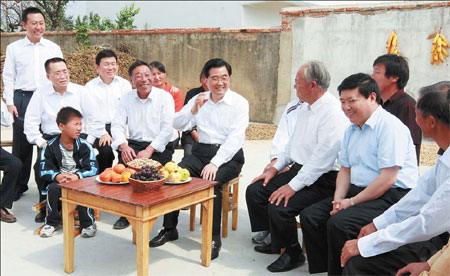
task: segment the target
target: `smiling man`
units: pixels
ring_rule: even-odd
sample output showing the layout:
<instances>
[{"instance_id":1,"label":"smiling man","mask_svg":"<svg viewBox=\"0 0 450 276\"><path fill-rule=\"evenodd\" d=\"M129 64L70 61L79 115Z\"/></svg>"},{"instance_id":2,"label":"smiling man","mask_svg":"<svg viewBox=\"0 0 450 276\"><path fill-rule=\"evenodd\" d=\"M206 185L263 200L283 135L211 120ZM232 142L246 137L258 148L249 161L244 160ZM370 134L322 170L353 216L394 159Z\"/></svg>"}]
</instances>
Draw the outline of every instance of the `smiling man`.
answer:
<instances>
[{"instance_id":1,"label":"smiling man","mask_svg":"<svg viewBox=\"0 0 450 276\"><path fill-rule=\"evenodd\" d=\"M13 155L20 159L23 164L22 170L15 185L15 191L14 200L18 200L23 193L28 189L28 184L31 168L33 149L33 145L28 142L24 132L24 120L27 107L30 100L34 92L38 86L48 83L44 66L44 62L50 58L57 57L63 57L60 47L51 41L43 38L45 30L45 17L43 13L40 9L33 7L29 7L23 11L22 18L22 26L26 33L26 37L9 44L6 48L6 53L2 77L3 75L4 90L3 94L9 111L14 117L13 130L13 144L12 151ZM43 221L42 217L39 221Z\"/></svg>"},{"instance_id":2,"label":"smiling man","mask_svg":"<svg viewBox=\"0 0 450 276\"><path fill-rule=\"evenodd\" d=\"M215 199L214 197L212 244L212 259L218 258L221 247L221 241L220 234L222 206L222 185L232 179L238 176L244 163L244 154L242 148L245 137L245 132L249 122L249 108L248 101L243 97L229 88L231 80L232 68L227 62L221 59L210 59L203 67L209 90L194 97L175 115L174 126L178 130L183 131L197 127L199 141L194 143L192 150L192 155L185 156L178 166L189 169L191 176L200 177L204 179L217 181L219 183L214 188ZM169 241L178 240L177 227L179 211L175 211L164 216L163 228L159 233L150 243L150 247L158 247Z\"/></svg>"},{"instance_id":3,"label":"smiling man","mask_svg":"<svg viewBox=\"0 0 450 276\"><path fill-rule=\"evenodd\" d=\"M61 108L69 106L81 111L84 116L88 116L94 118L98 117L93 110L86 107L86 91L84 87L74 83L70 82L70 73L65 60L58 57L49 59L45 63L45 69L50 83L39 87L32 96L25 115L24 126L24 132L29 142L38 146L38 160L34 167L36 177L36 181L40 195L40 201L45 200L46 188L39 174L39 159L42 148L47 145L47 142L61 133L61 131L56 123L56 117ZM45 210L41 210L35 218L35 222L42 222L45 218ZM92 121L92 130L98 132L102 126L99 121Z\"/></svg>"},{"instance_id":4,"label":"smiling man","mask_svg":"<svg viewBox=\"0 0 450 276\"><path fill-rule=\"evenodd\" d=\"M355 238L361 228L398 201L414 187L417 179L418 173L415 150L408 128L396 117L385 110L380 106L381 100L377 83L367 74L360 73L346 77L338 87L342 109L353 124L346 129L338 161L341 166L336 181L336 190L333 198L325 199L303 210L300 216L301 225L306 248L310 273L328 272L329 275L340 275L342 271L340 259L342 249L346 241Z\"/></svg>"}]
</instances>

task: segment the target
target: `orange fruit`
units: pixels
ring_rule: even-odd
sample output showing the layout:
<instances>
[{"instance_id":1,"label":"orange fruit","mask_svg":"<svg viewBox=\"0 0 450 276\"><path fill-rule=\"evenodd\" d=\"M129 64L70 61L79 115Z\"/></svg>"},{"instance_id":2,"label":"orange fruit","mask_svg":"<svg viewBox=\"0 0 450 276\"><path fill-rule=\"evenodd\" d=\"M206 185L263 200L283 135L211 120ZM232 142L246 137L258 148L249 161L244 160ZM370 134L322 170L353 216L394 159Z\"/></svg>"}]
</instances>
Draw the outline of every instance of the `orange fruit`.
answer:
<instances>
[{"instance_id":1,"label":"orange fruit","mask_svg":"<svg viewBox=\"0 0 450 276\"><path fill-rule=\"evenodd\" d=\"M124 170L130 173L131 174L137 173L135 172L137 171L131 168L127 168Z\"/></svg>"},{"instance_id":2,"label":"orange fruit","mask_svg":"<svg viewBox=\"0 0 450 276\"><path fill-rule=\"evenodd\" d=\"M107 169L102 173L101 173L99 177L101 181L105 182L109 182L110 181L112 176L111 175L111 171Z\"/></svg>"},{"instance_id":3,"label":"orange fruit","mask_svg":"<svg viewBox=\"0 0 450 276\"><path fill-rule=\"evenodd\" d=\"M131 174L129 171L125 171L121 173L121 177L122 177L121 181L124 182L128 182L129 180L129 176L130 178Z\"/></svg>"},{"instance_id":4,"label":"orange fruit","mask_svg":"<svg viewBox=\"0 0 450 276\"><path fill-rule=\"evenodd\" d=\"M120 174L124 171L125 171L126 168L125 165L121 164L116 164L113 168L113 169L116 173Z\"/></svg>"},{"instance_id":5,"label":"orange fruit","mask_svg":"<svg viewBox=\"0 0 450 276\"><path fill-rule=\"evenodd\" d=\"M121 174L115 173L113 173L111 177L111 182L116 183L121 182L122 178Z\"/></svg>"}]
</instances>

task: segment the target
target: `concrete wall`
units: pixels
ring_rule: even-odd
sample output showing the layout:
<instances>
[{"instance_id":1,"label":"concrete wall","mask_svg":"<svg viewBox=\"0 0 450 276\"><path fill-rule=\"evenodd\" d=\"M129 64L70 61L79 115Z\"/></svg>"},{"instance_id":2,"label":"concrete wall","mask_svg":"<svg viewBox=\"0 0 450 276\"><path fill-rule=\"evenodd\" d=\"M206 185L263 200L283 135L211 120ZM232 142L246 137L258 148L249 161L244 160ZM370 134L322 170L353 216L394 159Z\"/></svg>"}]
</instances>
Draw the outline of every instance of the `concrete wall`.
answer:
<instances>
[{"instance_id":1,"label":"concrete wall","mask_svg":"<svg viewBox=\"0 0 450 276\"><path fill-rule=\"evenodd\" d=\"M401 55L409 59L410 77L406 90L410 95L417 98L417 92L420 87L444 80L450 80L450 71L449 64L450 58L445 58L445 64L431 65L430 60L432 40L427 39L428 35L433 34L436 27L443 27L443 33L446 37L450 37L450 9L449 2L429 4L415 4L365 8L353 8L291 9L283 12L285 28L292 30L292 54L291 87L297 70L302 63L314 59L322 61L327 65L332 78L329 91L337 95L337 87L343 79L353 73L362 72L371 74L373 61L379 56L386 53L386 41L391 31L395 29L398 35L398 47ZM291 88L291 99L296 94Z\"/></svg>"},{"instance_id":2,"label":"concrete wall","mask_svg":"<svg viewBox=\"0 0 450 276\"><path fill-rule=\"evenodd\" d=\"M250 120L258 122L272 122L277 98L277 86L278 78L277 73L279 61L280 30L235 30L223 31L216 29L194 30L182 29L171 29L167 30L159 30L118 32L114 34L109 33L93 32L90 36L92 44L106 44L117 48L125 46L130 50L131 54L140 59L150 62L156 59L165 64L168 73L168 81L181 88L184 93L191 88L199 86L199 74L205 62L211 58L223 58L231 64L233 71L232 76L231 89L241 94L248 99L250 106ZM64 51L72 51L77 47L73 34L68 33L49 33L46 37L60 45ZM1 49L4 50L9 43L24 36L24 34L1 34Z\"/></svg>"}]
</instances>

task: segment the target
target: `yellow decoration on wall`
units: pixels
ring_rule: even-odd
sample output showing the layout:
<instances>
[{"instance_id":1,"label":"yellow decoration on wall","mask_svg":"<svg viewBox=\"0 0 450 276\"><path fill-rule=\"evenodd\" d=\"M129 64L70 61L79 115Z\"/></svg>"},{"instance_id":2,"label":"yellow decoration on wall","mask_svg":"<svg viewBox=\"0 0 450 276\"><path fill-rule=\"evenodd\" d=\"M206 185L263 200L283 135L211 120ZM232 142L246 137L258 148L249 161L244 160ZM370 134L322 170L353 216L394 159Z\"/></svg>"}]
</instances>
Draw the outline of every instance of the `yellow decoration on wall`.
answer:
<instances>
[{"instance_id":1,"label":"yellow decoration on wall","mask_svg":"<svg viewBox=\"0 0 450 276\"><path fill-rule=\"evenodd\" d=\"M386 44L387 54L401 55L400 54L398 50L398 36L394 29L390 34Z\"/></svg>"},{"instance_id":2,"label":"yellow decoration on wall","mask_svg":"<svg viewBox=\"0 0 450 276\"><path fill-rule=\"evenodd\" d=\"M444 63L444 58L447 58L449 55L446 49L444 48L449 48L449 45L447 40L443 34L441 33L442 29L441 27L440 31L435 33L434 38L432 43L431 56L430 62L432 65L434 64L438 65L440 63Z\"/></svg>"}]
</instances>

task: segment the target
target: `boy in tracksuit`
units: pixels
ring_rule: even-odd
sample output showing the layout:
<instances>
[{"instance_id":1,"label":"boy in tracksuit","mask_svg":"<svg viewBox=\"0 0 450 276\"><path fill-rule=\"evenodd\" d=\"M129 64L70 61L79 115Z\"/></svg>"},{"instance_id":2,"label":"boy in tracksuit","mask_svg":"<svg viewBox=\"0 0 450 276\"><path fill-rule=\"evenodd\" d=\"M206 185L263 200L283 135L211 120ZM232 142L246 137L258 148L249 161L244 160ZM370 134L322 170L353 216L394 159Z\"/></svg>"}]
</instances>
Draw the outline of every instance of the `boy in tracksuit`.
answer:
<instances>
[{"instance_id":1,"label":"boy in tracksuit","mask_svg":"<svg viewBox=\"0 0 450 276\"><path fill-rule=\"evenodd\" d=\"M45 225L40 234L41 237L51 237L56 230L61 220L59 213L61 206L59 198L61 197L61 190L59 183L71 182L79 179L96 175L98 171L98 165L94 151L90 144L80 137L82 126L82 116L79 111L71 107L63 107L57 114L56 122L61 131L60 135L50 140L46 146L42 150L40 158L40 176L44 182L49 183L47 187L47 206L48 214L45 220ZM93 214L93 210L82 206L77 207L82 230L81 237L91 237L95 236L96 232L95 220Z\"/></svg>"}]
</instances>

